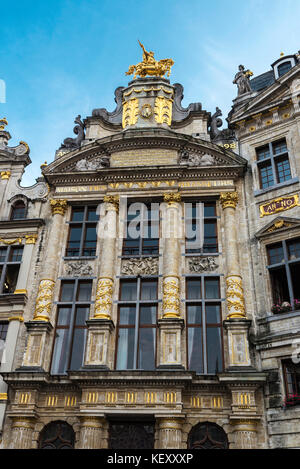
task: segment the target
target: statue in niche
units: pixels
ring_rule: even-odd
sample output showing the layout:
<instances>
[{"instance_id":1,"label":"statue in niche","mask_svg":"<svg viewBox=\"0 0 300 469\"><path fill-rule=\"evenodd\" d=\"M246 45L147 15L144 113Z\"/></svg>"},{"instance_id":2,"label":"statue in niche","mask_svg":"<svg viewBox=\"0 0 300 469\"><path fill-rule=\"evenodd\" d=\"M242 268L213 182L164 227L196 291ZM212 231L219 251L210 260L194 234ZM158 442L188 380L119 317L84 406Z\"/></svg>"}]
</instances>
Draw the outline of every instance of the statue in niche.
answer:
<instances>
[{"instance_id":1,"label":"statue in niche","mask_svg":"<svg viewBox=\"0 0 300 469\"><path fill-rule=\"evenodd\" d=\"M236 74L233 81L233 84L236 84L238 88L238 96L240 96L244 94L252 91L250 83L249 77L253 75L253 73L249 70L245 70L244 66L243 65L239 65L239 70Z\"/></svg>"}]
</instances>

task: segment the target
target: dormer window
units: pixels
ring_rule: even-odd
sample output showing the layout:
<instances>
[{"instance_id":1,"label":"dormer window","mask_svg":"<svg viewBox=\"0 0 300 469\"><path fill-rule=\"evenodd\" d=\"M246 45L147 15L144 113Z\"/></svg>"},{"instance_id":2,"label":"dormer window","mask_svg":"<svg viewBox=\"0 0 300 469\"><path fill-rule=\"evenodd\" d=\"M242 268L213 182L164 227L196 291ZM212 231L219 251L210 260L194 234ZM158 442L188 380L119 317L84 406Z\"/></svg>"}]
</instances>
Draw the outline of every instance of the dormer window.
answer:
<instances>
[{"instance_id":1,"label":"dormer window","mask_svg":"<svg viewBox=\"0 0 300 469\"><path fill-rule=\"evenodd\" d=\"M12 208L11 215L10 219L13 220L22 219L26 218L26 207L25 203L21 200L15 202Z\"/></svg>"},{"instance_id":2,"label":"dormer window","mask_svg":"<svg viewBox=\"0 0 300 469\"><path fill-rule=\"evenodd\" d=\"M278 73L278 77L280 77L289 71L292 67L292 63L289 61L287 61L282 63L277 67Z\"/></svg>"}]
</instances>

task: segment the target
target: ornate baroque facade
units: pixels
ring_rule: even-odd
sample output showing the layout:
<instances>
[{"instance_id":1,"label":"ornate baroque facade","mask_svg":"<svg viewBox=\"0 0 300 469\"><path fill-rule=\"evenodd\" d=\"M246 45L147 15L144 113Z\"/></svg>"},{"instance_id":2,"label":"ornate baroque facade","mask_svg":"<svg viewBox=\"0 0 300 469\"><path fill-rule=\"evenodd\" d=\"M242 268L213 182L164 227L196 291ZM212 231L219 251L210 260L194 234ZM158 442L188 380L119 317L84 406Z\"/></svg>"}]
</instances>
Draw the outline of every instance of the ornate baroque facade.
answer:
<instances>
[{"instance_id":1,"label":"ornate baroque facade","mask_svg":"<svg viewBox=\"0 0 300 469\"><path fill-rule=\"evenodd\" d=\"M66 138L50 164L41 165L42 175L33 187L23 188L19 182L25 167L31 162L26 142L10 148L6 119L0 120L0 213L0 363L0 416L1 448L236 448L300 448L300 377L298 354L300 339L300 294L298 278L300 271L300 220L299 197L300 151L300 55L281 56L267 73L255 77L241 65L234 79L239 91L228 117L229 128L221 130L220 109L211 115L198 102L182 108L183 87L163 77L173 66L171 58L157 62L143 47L143 62L128 69L136 77L125 87L116 88L116 110L94 109L91 116L75 118L75 138ZM135 237L130 230L138 218Z\"/></svg>"}]
</instances>

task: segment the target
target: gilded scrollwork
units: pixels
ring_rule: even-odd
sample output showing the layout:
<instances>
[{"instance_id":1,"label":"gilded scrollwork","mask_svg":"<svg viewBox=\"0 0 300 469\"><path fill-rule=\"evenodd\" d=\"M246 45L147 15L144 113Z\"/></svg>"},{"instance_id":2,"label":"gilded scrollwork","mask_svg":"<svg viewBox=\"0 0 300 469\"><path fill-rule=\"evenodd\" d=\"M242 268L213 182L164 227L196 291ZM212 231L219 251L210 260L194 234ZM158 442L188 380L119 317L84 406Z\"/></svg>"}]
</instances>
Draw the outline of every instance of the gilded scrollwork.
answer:
<instances>
[{"instance_id":1,"label":"gilded scrollwork","mask_svg":"<svg viewBox=\"0 0 300 469\"><path fill-rule=\"evenodd\" d=\"M139 113L139 109L138 98L132 98L125 102L124 101L123 107L123 111L122 124L123 128L127 127L129 125L135 125L137 122Z\"/></svg>"},{"instance_id":2,"label":"gilded scrollwork","mask_svg":"<svg viewBox=\"0 0 300 469\"><path fill-rule=\"evenodd\" d=\"M52 305L53 293L55 282L50 279L43 279L40 283L37 296L34 316L34 320L39 321L37 320L44 321L49 321L51 310Z\"/></svg>"},{"instance_id":3,"label":"gilded scrollwork","mask_svg":"<svg viewBox=\"0 0 300 469\"><path fill-rule=\"evenodd\" d=\"M172 317L180 317L180 309L179 286L179 279L176 277L165 277L163 283L163 318Z\"/></svg>"},{"instance_id":4,"label":"gilded scrollwork","mask_svg":"<svg viewBox=\"0 0 300 469\"><path fill-rule=\"evenodd\" d=\"M111 319L112 296L113 292L113 280L109 278L100 278L97 286L95 306L94 318L107 319Z\"/></svg>"},{"instance_id":5,"label":"gilded scrollwork","mask_svg":"<svg viewBox=\"0 0 300 469\"><path fill-rule=\"evenodd\" d=\"M172 100L164 97L162 96L158 96L155 101L154 112L155 119L158 124L161 124L165 123L169 125L171 125L172 117Z\"/></svg>"},{"instance_id":6,"label":"gilded scrollwork","mask_svg":"<svg viewBox=\"0 0 300 469\"><path fill-rule=\"evenodd\" d=\"M240 276L231 276L226 279L226 291L228 314L227 318L246 318L245 309L244 298L244 294L242 284L242 280Z\"/></svg>"}]
</instances>

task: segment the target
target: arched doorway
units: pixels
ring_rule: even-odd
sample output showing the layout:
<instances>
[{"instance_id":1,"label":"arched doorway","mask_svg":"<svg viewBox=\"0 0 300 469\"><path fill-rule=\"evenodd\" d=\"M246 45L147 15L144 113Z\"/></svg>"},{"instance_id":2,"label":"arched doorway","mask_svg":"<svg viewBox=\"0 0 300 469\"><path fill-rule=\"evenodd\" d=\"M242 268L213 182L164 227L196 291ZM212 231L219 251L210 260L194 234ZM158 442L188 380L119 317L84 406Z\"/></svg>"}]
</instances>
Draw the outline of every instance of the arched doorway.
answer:
<instances>
[{"instance_id":1,"label":"arched doorway","mask_svg":"<svg viewBox=\"0 0 300 469\"><path fill-rule=\"evenodd\" d=\"M39 449L74 449L75 433L72 427L67 422L61 421L53 421L46 425L43 429L40 434L39 441Z\"/></svg>"},{"instance_id":2,"label":"arched doorway","mask_svg":"<svg viewBox=\"0 0 300 469\"><path fill-rule=\"evenodd\" d=\"M229 445L227 436L225 432L221 427L214 423L206 422L202 422L204 423L199 423L191 429L188 438L188 449L228 449Z\"/></svg>"}]
</instances>

